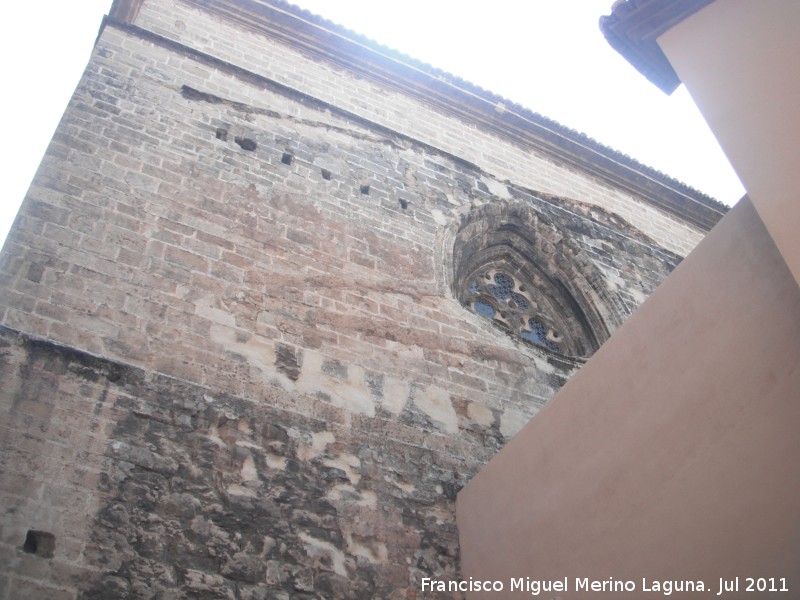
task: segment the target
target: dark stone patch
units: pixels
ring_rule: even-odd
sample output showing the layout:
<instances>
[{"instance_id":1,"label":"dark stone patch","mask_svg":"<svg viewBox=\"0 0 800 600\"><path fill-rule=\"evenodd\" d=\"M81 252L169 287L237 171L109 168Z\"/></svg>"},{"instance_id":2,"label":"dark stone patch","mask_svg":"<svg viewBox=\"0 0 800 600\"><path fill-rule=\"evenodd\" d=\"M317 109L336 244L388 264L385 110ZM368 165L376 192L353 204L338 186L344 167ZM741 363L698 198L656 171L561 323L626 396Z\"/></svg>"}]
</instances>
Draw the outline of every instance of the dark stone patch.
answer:
<instances>
[{"instance_id":1,"label":"dark stone patch","mask_svg":"<svg viewBox=\"0 0 800 600\"><path fill-rule=\"evenodd\" d=\"M294 347L280 343L276 343L276 356L275 365L278 370L292 380L295 381L299 378L301 367L298 358L298 353Z\"/></svg>"},{"instance_id":2,"label":"dark stone patch","mask_svg":"<svg viewBox=\"0 0 800 600\"><path fill-rule=\"evenodd\" d=\"M346 379L348 374L347 366L336 360L329 360L323 362L321 366L321 371L326 374L339 379Z\"/></svg>"},{"instance_id":3,"label":"dark stone patch","mask_svg":"<svg viewBox=\"0 0 800 600\"><path fill-rule=\"evenodd\" d=\"M28 268L26 276L27 279L35 283L40 283L44 272L44 268L41 264L35 263L31 263Z\"/></svg>"}]
</instances>

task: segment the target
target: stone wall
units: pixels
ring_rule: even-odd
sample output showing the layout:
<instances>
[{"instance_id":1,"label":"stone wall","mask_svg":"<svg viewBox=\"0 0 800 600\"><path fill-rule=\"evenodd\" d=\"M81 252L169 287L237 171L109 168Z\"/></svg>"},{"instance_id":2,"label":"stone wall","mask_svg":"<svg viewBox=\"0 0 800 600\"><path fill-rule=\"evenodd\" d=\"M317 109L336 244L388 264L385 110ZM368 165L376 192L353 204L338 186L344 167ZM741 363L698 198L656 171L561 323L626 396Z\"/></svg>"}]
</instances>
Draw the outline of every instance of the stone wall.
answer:
<instances>
[{"instance_id":1,"label":"stone wall","mask_svg":"<svg viewBox=\"0 0 800 600\"><path fill-rule=\"evenodd\" d=\"M109 22L25 200L0 260L3 369L0 490L4 512L0 537L0 598L415 598L421 578L452 579L459 573L453 502L456 492L537 411L582 363L584 357L566 356L526 342L471 310L455 277L454 248L474 230L500 232L511 223L525 223L542 272L553 279L601 342L646 298L681 259L674 249L693 245L701 233L637 200L672 232L694 232L662 244L596 198L625 198L625 193L553 161L544 171L533 156L500 169L476 155L477 141L436 143L408 129L414 118L395 128L286 85L278 69L249 71L219 59L128 25ZM207 28L222 37L231 27L179 2L145 2L140 17L144 26L160 15L181 32ZM372 85L296 54L277 60L331 89ZM228 52L251 57L252 32L236 31ZM410 108L392 91L372 89L404 116ZM454 119L428 111L425 118L451 131ZM491 138L463 123L464 135Z\"/></svg>"},{"instance_id":2,"label":"stone wall","mask_svg":"<svg viewBox=\"0 0 800 600\"><path fill-rule=\"evenodd\" d=\"M481 167L502 181L511 181L526 187L561 196L575 197L618 214L663 246L682 255L687 254L703 236L703 231L656 209L646 199L592 175L589 169L573 169L555 156L515 143L433 107L429 97L418 98L383 85L377 85L360 74L329 61L321 61L278 40L266 38L245 23L222 21L200 7L206 4L216 7L221 3L205 0L168 2L149 0L144 2L135 22L137 26L170 40L176 41L252 73L266 76L277 83L305 92L317 99L393 131L423 142ZM207 81L192 78L193 71L189 68L184 74L185 80L205 84L209 90L230 97L233 91L223 84L217 87ZM263 99L258 91L237 90L235 99L262 106ZM480 105L488 103L464 82L457 82L451 89L464 89L472 102ZM378 55L389 64L404 62L387 48L378 48ZM521 107L491 102L490 109L498 116ZM341 35L329 35L325 39L332 55L343 42ZM366 40L356 40L355 51L363 51ZM235 15L237 11L221 8L223 12ZM391 83L392 75L384 77L384 83Z\"/></svg>"},{"instance_id":3,"label":"stone wall","mask_svg":"<svg viewBox=\"0 0 800 600\"><path fill-rule=\"evenodd\" d=\"M2 589L5 598L270 598L403 597L411 575L453 572L458 553L452 501L467 475L490 454L478 444L437 435L411 423L357 416L324 402L307 399L302 411L277 408L281 401L301 399L275 387L265 387L258 397L238 398L205 387L2 330L5 427L3 431L2 484L5 514ZM47 531L55 536L54 553L21 549L28 531Z\"/></svg>"}]
</instances>

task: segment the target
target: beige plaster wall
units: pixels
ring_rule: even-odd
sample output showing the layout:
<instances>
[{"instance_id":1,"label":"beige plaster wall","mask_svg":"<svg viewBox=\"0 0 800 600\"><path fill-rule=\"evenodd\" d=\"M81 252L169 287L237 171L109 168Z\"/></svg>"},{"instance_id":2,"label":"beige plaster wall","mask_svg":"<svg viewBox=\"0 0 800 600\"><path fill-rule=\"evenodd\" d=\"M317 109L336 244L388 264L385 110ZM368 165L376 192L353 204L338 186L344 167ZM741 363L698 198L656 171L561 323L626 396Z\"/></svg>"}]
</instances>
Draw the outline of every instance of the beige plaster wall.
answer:
<instances>
[{"instance_id":1,"label":"beige plaster wall","mask_svg":"<svg viewBox=\"0 0 800 600\"><path fill-rule=\"evenodd\" d=\"M800 589L800 480L797 468L800 457L798 390L800 386L800 291L752 205L746 199L736 206L673 274L540 413L458 494L457 511L464 577L504 581L505 593L468 593L467 598L531 597L529 592L509 593L509 578L554 579L568 577L569 591L542 597L618 598L620 593L575 592L575 578L633 580L638 591L625 597L645 597L644 584L656 580L700 580L711 592L680 594L681 598L716 596L720 578L740 578L740 591L719 597L760 597L744 591L747 577L785 577L789 597Z\"/></svg>"},{"instance_id":2,"label":"beige plaster wall","mask_svg":"<svg viewBox=\"0 0 800 600\"><path fill-rule=\"evenodd\" d=\"M784 256L796 280L800 280L800 243L796 234L800 227L800 192L796 182L800 161L797 144L800 133L800 79L796 60L800 53L800 3L787 0L756 2L749 0L726 0L713 3L665 33L658 41L674 68L690 92L747 190L759 214Z\"/></svg>"}]
</instances>

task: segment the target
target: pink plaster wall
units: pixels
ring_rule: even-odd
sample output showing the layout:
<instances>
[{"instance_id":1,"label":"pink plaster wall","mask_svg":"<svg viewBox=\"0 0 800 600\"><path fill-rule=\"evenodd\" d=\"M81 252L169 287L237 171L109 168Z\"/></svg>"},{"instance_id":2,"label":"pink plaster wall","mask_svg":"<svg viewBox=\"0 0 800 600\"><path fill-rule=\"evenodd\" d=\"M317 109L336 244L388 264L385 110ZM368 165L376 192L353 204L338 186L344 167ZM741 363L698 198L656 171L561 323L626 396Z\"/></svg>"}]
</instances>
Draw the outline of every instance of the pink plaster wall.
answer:
<instances>
[{"instance_id":1,"label":"pink plaster wall","mask_svg":"<svg viewBox=\"0 0 800 600\"><path fill-rule=\"evenodd\" d=\"M658 41L703 114L744 185L760 216L785 258L796 280L800 281L800 191L796 181L800 165L800 154L797 141L800 137L800 78L798 68L800 53L800 2L785 0L758 2L750 0L727 0L714 2L666 32Z\"/></svg>"},{"instance_id":2,"label":"pink plaster wall","mask_svg":"<svg viewBox=\"0 0 800 600\"><path fill-rule=\"evenodd\" d=\"M642 592L644 580L702 580L711 592L679 594L679 598L716 597L720 578L740 578L740 591L720 598L800 597L800 290L751 203L743 199L651 297L560 392L458 496L457 517L461 544L463 577L505 581L505 593L471 593L468 598L532 597L529 592L509 593L509 578L567 579L572 591L575 578L634 580L637 593L560 592L540 597L643 598L663 595ZM773 595L743 592L746 577L786 577L789 592Z\"/></svg>"}]
</instances>

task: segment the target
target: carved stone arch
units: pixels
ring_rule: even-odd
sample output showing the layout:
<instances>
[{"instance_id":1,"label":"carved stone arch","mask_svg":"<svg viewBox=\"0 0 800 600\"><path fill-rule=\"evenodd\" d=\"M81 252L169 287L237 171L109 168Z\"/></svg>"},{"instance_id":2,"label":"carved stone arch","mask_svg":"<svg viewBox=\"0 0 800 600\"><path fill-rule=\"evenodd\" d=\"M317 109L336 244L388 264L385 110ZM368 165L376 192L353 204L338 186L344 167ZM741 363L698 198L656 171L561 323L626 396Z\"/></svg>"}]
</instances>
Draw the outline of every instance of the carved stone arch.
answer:
<instances>
[{"instance_id":1,"label":"carved stone arch","mask_svg":"<svg viewBox=\"0 0 800 600\"><path fill-rule=\"evenodd\" d=\"M578 359L589 357L623 321L624 314L615 298L609 293L602 273L571 239L551 221L524 202L497 200L491 203L463 211L444 239L451 252L447 276L454 296L461 304L487 318L514 337L550 352Z\"/></svg>"}]
</instances>

